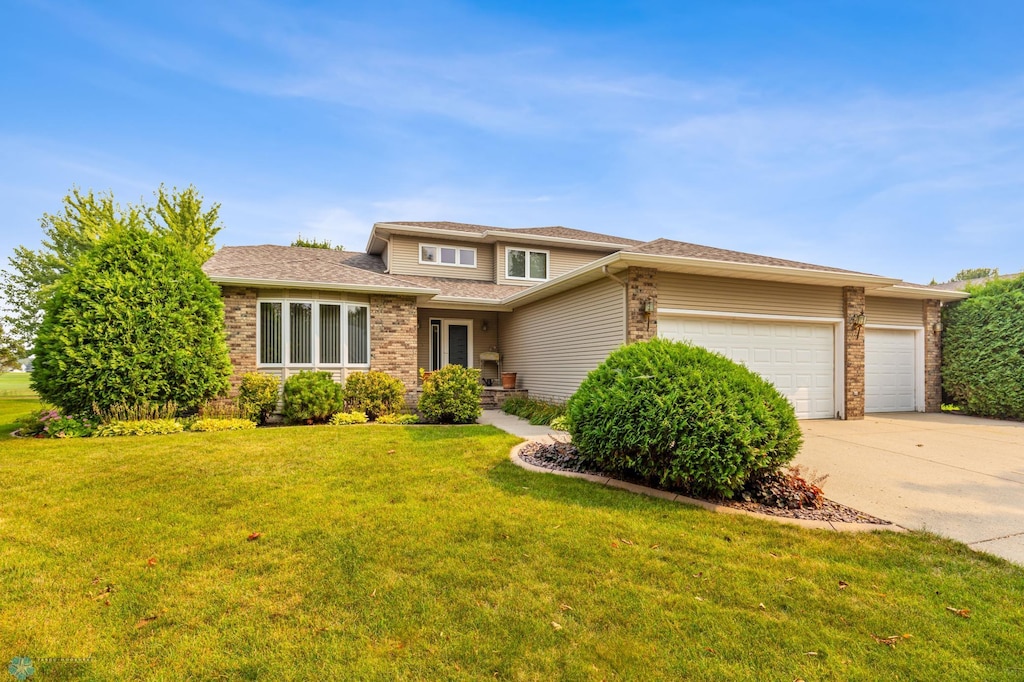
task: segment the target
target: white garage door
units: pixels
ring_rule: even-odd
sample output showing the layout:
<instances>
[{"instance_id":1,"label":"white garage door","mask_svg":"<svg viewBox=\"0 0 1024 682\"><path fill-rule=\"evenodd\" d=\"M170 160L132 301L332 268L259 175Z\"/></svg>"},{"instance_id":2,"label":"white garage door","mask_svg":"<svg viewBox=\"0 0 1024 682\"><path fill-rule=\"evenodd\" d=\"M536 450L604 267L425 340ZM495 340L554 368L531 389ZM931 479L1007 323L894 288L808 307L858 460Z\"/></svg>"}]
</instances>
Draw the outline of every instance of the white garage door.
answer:
<instances>
[{"instance_id":1,"label":"white garage door","mask_svg":"<svg viewBox=\"0 0 1024 682\"><path fill-rule=\"evenodd\" d=\"M865 329L865 412L876 412L914 411L916 407L916 361L915 352L916 342L915 331L909 330Z\"/></svg>"},{"instance_id":2,"label":"white garage door","mask_svg":"<svg viewBox=\"0 0 1024 682\"><path fill-rule=\"evenodd\" d=\"M658 321L659 335L668 339L688 341L720 353L746 366L770 381L791 401L799 418L835 418L834 361L834 327L828 324L752 321L661 315Z\"/></svg>"}]
</instances>

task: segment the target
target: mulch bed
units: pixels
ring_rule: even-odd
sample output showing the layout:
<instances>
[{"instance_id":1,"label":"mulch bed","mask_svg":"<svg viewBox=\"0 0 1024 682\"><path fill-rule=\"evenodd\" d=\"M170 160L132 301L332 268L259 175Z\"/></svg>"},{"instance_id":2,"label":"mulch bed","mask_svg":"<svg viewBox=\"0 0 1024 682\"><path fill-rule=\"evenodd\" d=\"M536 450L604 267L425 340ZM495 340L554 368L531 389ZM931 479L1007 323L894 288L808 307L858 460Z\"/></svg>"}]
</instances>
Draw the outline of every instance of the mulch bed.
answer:
<instances>
[{"instance_id":1,"label":"mulch bed","mask_svg":"<svg viewBox=\"0 0 1024 682\"><path fill-rule=\"evenodd\" d=\"M767 515L810 520L881 525L892 525L890 521L878 518L830 500L825 499L821 507L813 508L806 507L794 509L770 506L752 501L720 499L710 498L678 490L668 490L676 493L715 504ZM519 458L530 464L552 470L609 476L605 473L587 468L579 459L577 448L570 443L557 442L550 444L535 442L529 442L519 452ZM629 482L656 488L645 481L624 479Z\"/></svg>"}]
</instances>

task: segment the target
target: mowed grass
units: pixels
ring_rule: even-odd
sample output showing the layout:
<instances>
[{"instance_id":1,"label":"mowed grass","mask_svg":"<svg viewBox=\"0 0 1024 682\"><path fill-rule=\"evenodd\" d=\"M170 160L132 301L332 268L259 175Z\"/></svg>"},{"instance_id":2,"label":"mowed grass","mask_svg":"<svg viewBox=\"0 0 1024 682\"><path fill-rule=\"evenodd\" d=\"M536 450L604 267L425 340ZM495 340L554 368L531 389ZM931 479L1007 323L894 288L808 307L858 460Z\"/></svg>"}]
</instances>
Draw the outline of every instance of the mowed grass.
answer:
<instances>
[{"instance_id":1,"label":"mowed grass","mask_svg":"<svg viewBox=\"0 0 1024 682\"><path fill-rule=\"evenodd\" d=\"M1024 570L924 533L834 534L708 512L579 481L522 471L507 460L515 439L490 427L389 427L371 426L277 428L246 432L56 441L3 439L0 447L0 661L22 654L35 658L38 680L421 679L925 680L1024 679ZM872 637L900 636L893 648ZM971 609L968 619L946 609Z\"/></svg>"},{"instance_id":2,"label":"mowed grass","mask_svg":"<svg viewBox=\"0 0 1024 682\"><path fill-rule=\"evenodd\" d=\"M16 428L12 421L18 418L30 413L34 410L41 409L42 405L34 391L29 386L31 374L22 372L6 372L0 374L0 438L5 438ZM1 452L4 448L5 442L0 447Z\"/></svg>"}]
</instances>

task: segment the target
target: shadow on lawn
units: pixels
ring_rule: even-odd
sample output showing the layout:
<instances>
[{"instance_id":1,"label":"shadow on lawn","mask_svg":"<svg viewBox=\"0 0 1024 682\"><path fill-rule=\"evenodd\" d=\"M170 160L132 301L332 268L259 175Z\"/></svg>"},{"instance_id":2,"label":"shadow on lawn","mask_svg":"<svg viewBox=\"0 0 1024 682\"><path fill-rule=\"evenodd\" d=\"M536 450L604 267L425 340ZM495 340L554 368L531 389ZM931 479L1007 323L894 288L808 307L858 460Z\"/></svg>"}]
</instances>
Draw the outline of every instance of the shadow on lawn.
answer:
<instances>
[{"instance_id":1,"label":"shadow on lawn","mask_svg":"<svg viewBox=\"0 0 1024 682\"><path fill-rule=\"evenodd\" d=\"M663 512L686 513L703 510L697 508L609 487L590 481L528 471L517 466L510 461L504 461L489 470L487 476L494 486L510 496L527 496L540 500L583 507L622 510L646 510Z\"/></svg>"}]
</instances>

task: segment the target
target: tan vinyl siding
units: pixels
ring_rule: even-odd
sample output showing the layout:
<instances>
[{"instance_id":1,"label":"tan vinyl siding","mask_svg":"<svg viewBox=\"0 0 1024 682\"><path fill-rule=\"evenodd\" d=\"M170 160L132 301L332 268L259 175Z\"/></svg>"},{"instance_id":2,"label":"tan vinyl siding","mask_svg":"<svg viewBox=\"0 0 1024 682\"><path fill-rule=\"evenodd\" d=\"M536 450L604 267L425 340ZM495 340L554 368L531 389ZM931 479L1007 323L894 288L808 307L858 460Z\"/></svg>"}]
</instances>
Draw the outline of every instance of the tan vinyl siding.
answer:
<instances>
[{"instance_id":1,"label":"tan vinyl siding","mask_svg":"<svg viewBox=\"0 0 1024 682\"><path fill-rule=\"evenodd\" d=\"M599 252L559 247L537 246L527 246L498 242L497 247L496 269L497 283L502 284L527 284L532 285L540 282L534 281L527 281L508 278L505 264L507 247L541 251L547 251L549 255L549 279L555 278L608 255L611 251Z\"/></svg>"},{"instance_id":2,"label":"tan vinyl siding","mask_svg":"<svg viewBox=\"0 0 1024 682\"><path fill-rule=\"evenodd\" d=\"M493 281L494 261L494 245L476 242L461 242L441 237L425 236L421 238L398 235L392 235L389 253L389 273L396 276L404 274L449 278ZM477 262L474 268L448 265L419 263L419 244L427 244L475 249Z\"/></svg>"},{"instance_id":3,"label":"tan vinyl siding","mask_svg":"<svg viewBox=\"0 0 1024 682\"><path fill-rule=\"evenodd\" d=\"M486 378L498 379L496 363L490 361L482 363L479 357L480 353L495 350L498 345L498 320L496 312L486 312L462 310L420 309L418 313L417 352L417 368L429 369L430 363L430 319L459 320L465 319L473 321L472 343L473 347L473 367L481 370L481 377ZM483 332L482 327L483 321L487 322L488 330Z\"/></svg>"},{"instance_id":4,"label":"tan vinyl siding","mask_svg":"<svg viewBox=\"0 0 1024 682\"><path fill-rule=\"evenodd\" d=\"M565 400L575 391L590 371L594 369L613 351L622 345L625 339L625 293L620 284L604 279L500 315L502 370L518 373L518 386L529 390L532 396Z\"/></svg>"},{"instance_id":5,"label":"tan vinyl siding","mask_svg":"<svg viewBox=\"0 0 1024 682\"><path fill-rule=\"evenodd\" d=\"M751 314L766 314L784 316L841 318L843 307L841 288L774 282L659 272L657 276L659 309L678 309Z\"/></svg>"},{"instance_id":6,"label":"tan vinyl siding","mask_svg":"<svg viewBox=\"0 0 1024 682\"><path fill-rule=\"evenodd\" d=\"M866 297L866 323L871 324L897 325L904 326L923 326L923 303L919 300L898 299L885 297Z\"/></svg>"}]
</instances>

